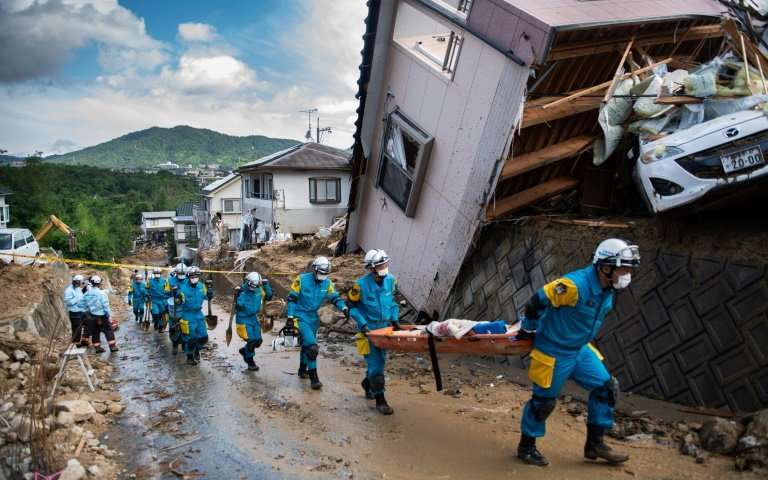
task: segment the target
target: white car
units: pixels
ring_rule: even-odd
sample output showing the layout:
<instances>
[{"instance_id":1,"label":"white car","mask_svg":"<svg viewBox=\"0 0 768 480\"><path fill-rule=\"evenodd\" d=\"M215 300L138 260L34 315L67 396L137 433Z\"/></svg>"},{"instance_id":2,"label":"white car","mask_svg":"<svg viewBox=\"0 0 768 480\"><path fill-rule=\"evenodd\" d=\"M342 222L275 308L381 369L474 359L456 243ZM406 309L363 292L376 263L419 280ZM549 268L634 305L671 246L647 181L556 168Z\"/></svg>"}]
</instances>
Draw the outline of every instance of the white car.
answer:
<instances>
[{"instance_id":1,"label":"white car","mask_svg":"<svg viewBox=\"0 0 768 480\"><path fill-rule=\"evenodd\" d=\"M0 229L0 260L7 263L30 264L34 262L39 253L39 245L31 231L27 229L17 228ZM13 255L22 255L25 257L16 257Z\"/></svg>"},{"instance_id":2,"label":"white car","mask_svg":"<svg viewBox=\"0 0 768 480\"><path fill-rule=\"evenodd\" d=\"M694 202L710 194L726 189L737 188L742 184L768 175L765 153L768 149L768 118L762 111L746 110L719 117L668 135L658 140L641 143L634 171L634 177L651 212L659 213Z\"/></svg>"}]
</instances>

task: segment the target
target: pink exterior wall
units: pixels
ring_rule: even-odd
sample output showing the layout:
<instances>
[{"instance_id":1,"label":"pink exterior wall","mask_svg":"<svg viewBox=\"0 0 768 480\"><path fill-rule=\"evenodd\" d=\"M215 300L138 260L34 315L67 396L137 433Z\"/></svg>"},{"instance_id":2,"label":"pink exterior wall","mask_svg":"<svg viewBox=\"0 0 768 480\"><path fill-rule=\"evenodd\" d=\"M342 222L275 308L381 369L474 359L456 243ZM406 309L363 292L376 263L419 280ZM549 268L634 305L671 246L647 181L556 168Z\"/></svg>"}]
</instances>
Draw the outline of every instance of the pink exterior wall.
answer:
<instances>
[{"instance_id":1,"label":"pink exterior wall","mask_svg":"<svg viewBox=\"0 0 768 480\"><path fill-rule=\"evenodd\" d=\"M401 291L416 308L429 312L441 310L483 214L486 196L491 191L503 152L509 146L513 125L522 101L528 69L516 65L490 46L467 33L453 81L425 64L423 60L401 47L390 42L385 85L394 96L387 107L389 112L396 106L435 138L415 218L408 218L386 194L375 187L383 125L380 121L372 138L371 156L358 200L356 239L362 249L383 248L392 258L391 270L398 278ZM383 98L369 98L368 108L378 108L377 120L384 117Z\"/></svg>"}]
</instances>

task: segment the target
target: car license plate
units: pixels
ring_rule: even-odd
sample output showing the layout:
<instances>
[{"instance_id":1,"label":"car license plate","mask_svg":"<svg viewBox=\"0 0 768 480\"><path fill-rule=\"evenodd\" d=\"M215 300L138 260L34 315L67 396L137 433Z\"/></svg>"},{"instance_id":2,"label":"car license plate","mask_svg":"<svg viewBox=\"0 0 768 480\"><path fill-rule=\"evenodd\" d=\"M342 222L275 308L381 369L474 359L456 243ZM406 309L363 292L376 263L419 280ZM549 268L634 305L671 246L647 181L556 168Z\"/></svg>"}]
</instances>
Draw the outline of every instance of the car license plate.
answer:
<instances>
[{"instance_id":1,"label":"car license plate","mask_svg":"<svg viewBox=\"0 0 768 480\"><path fill-rule=\"evenodd\" d=\"M721 155L721 163L726 174L728 174L760 165L764 165L765 161L760 147L753 147L748 149Z\"/></svg>"}]
</instances>

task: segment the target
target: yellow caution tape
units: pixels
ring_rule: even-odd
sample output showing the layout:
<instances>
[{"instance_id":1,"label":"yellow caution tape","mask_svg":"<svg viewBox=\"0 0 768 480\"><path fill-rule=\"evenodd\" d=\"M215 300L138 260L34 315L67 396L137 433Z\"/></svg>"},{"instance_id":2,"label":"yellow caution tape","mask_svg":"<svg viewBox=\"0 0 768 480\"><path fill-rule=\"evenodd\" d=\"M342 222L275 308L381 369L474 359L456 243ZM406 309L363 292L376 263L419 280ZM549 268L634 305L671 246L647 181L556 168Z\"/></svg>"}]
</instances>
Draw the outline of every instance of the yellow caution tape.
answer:
<instances>
[{"instance_id":1,"label":"yellow caution tape","mask_svg":"<svg viewBox=\"0 0 768 480\"><path fill-rule=\"evenodd\" d=\"M43 254L37 256L33 256L20 254L4 254L3 256L43 260L54 263L80 264L85 265L98 266L112 268L122 268L139 270L144 269L146 270L158 268L164 271L171 271L174 267L163 267L145 264L140 265L136 264L129 264L110 262L105 262L89 260L65 258ZM230 274L246 274L250 272L236 271L206 270L201 269L201 273ZM295 275L295 273L281 272L271 272L267 275Z\"/></svg>"}]
</instances>

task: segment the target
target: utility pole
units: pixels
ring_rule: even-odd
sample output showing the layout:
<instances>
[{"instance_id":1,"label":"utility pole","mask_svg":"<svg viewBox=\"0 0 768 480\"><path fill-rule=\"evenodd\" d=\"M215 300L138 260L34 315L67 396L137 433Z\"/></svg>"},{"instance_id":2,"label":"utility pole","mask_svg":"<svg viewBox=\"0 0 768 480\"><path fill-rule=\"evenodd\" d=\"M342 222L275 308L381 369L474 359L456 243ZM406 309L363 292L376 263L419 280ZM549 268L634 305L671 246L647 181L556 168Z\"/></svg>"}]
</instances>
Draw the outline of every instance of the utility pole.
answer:
<instances>
[{"instance_id":1,"label":"utility pole","mask_svg":"<svg viewBox=\"0 0 768 480\"><path fill-rule=\"evenodd\" d=\"M319 114L317 117L316 142L321 144L321 133L332 133L332 127L325 127L321 129L320 127Z\"/></svg>"}]
</instances>

